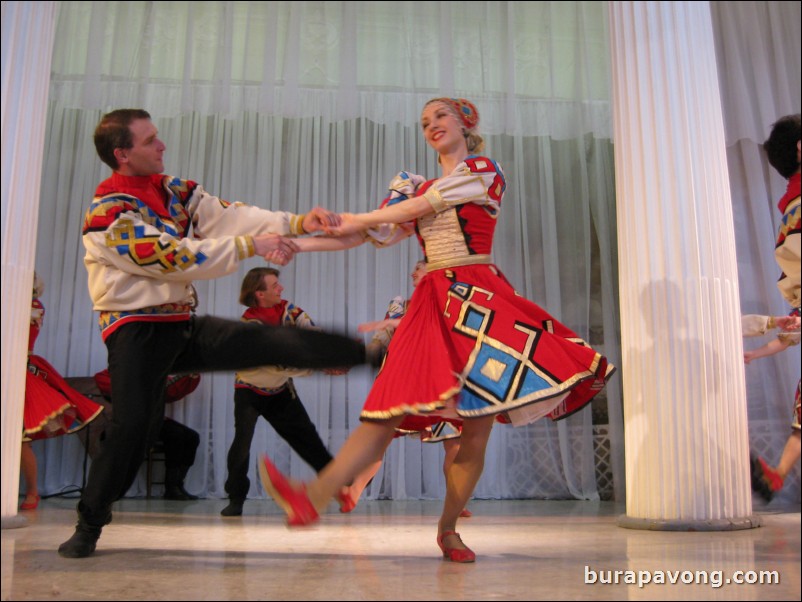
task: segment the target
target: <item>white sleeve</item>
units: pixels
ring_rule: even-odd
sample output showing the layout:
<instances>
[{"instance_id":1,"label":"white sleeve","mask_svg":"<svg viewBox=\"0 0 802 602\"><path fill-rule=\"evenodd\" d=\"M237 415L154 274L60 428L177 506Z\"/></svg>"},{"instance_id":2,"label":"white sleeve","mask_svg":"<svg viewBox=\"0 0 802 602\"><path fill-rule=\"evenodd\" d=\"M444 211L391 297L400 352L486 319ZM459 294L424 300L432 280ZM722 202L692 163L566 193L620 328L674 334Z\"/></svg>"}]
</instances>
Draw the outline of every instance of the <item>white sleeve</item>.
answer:
<instances>
[{"instance_id":1,"label":"white sleeve","mask_svg":"<svg viewBox=\"0 0 802 602\"><path fill-rule=\"evenodd\" d=\"M402 171L393 178L388 186L389 194L380 204L380 208L399 203L417 195L417 189L426 181L423 176ZM376 247L387 247L407 238L414 232L414 223L410 222L409 224L383 224L366 230L364 234L366 239Z\"/></svg>"},{"instance_id":2,"label":"white sleeve","mask_svg":"<svg viewBox=\"0 0 802 602\"><path fill-rule=\"evenodd\" d=\"M458 205L469 203L485 205L488 210L494 213L498 212L499 207L506 185L502 169L497 163L486 157L471 157L460 163L452 173L435 181L432 185L423 195L429 202L437 213Z\"/></svg>"},{"instance_id":3,"label":"white sleeve","mask_svg":"<svg viewBox=\"0 0 802 602\"><path fill-rule=\"evenodd\" d=\"M205 240L186 237L179 238L160 230L142 219L141 213L133 211L122 212L103 230L89 230L84 233L83 240L87 253L87 260L111 266L123 272L161 280L190 281L194 279L211 279L226 275L236 270L240 262L255 255L252 235L231 235Z\"/></svg>"},{"instance_id":4,"label":"white sleeve","mask_svg":"<svg viewBox=\"0 0 802 602\"><path fill-rule=\"evenodd\" d=\"M206 192L199 184L193 192L187 204L187 209L192 218L194 234L199 238L212 238L228 235L250 235L267 234L294 235L303 233L302 224L304 216L282 211L272 211L242 203L225 201Z\"/></svg>"},{"instance_id":5,"label":"white sleeve","mask_svg":"<svg viewBox=\"0 0 802 602\"><path fill-rule=\"evenodd\" d=\"M747 337L751 337L763 335L770 329L769 324L770 317L762 315L749 314L742 316L742 336Z\"/></svg>"}]
</instances>

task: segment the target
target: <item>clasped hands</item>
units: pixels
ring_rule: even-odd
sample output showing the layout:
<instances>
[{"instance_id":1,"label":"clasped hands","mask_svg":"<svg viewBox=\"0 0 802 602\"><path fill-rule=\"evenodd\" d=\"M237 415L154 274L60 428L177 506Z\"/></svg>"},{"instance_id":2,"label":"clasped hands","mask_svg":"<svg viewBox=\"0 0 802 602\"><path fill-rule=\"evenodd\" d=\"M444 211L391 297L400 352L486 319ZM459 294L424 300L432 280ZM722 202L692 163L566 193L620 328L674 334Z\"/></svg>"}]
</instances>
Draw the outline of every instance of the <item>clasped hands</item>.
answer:
<instances>
[{"instance_id":1,"label":"clasped hands","mask_svg":"<svg viewBox=\"0 0 802 602\"><path fill-rule=\"evenodd\" d=\"M341 236L361 230L355 223L353 214L346 213L340 214L327 210L321 207L315 207L305 215L302 226L305 233L322 232L330 236ZM293 240L277 234L263 234L254 237L255 252L269 262L279 265L287 265L301 249Z\"/></svg>"},{"instance_id":2,"label":"clasped hands","mask_svg":"<svg viewBox=\"0 0 802 602\"><path fill-rule=\"evenodd\" d=\"M785 332L797 331L800 330L800 316L789 315L787 316L780 316L774 317L774 320L776 327Z\"/></svg>"},{"instance_id":3,"label":"clasped hands","mask_svg":"<svg viewBox=\"0 0 802 602\"><path fill-rule=\"evenodd\" d=\"M303 225L305 232L309 233L316 232L322 232L326 235L336 237L355 233L363 229L363 226L359 225L356 220L356 215L351 213L334 213L320 207L317 207L306 214Z\"/></svg>"}]
</instances>

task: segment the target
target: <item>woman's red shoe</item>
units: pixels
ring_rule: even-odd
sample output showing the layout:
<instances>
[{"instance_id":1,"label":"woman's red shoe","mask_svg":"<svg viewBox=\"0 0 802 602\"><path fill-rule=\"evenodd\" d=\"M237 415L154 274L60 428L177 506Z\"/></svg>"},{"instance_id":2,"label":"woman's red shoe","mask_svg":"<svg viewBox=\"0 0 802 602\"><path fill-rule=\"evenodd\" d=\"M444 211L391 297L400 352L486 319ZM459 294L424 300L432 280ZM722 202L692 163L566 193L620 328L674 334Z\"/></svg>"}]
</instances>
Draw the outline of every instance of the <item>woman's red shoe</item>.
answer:
<instances>
[{"instance_id":1,"label":"woman's red shoe","mask_svg":"<svg viewBox=\"0 0 802 602\"><path fill-rule=\"evenodd\" d=\"M781 490L784 484L784 480L776 470L768 465L763 458L755 456L750 456L750 461L752 489L761 495L767 502L771 501L776 493Z\"/></svg>"},{"instance_id":2,"label":"woman's red shoe","mask_svg":"<svg viewBox=\"0 0 802 602\"><path fill-rule=\"evenodd\" d=\"M339 504L341 513L349 513L355 509L356 503L351 496L348 488L343 488L337 495L337 499Z\"/></svg>"},{"instance_id":3,"label":"woman's red shoe","mask_svg":"<svg viewBox=\"0 0 802 602\"><path fill-rule=\"evenodd\" d=\"M20 510L31 510L36 509L41 498L38 494L33 501L23 501L20 505Z\"/></svg>"},{"instance_id":4,"label":"woman's red shoe","mask_svg":"<svg viewBox=\"0 0 802 602\"><path fill-rule=\"evenodd\" d=\"M288 516L287 526L307 526L318 520L319 515L309 499L305 487L297 488L293 487L289 481L272 463L266 456L262 456L259 466L261 479L266 491L271 495L278 505L282 507Z\"/></svg>"},{"instance_id":5,"label":"woman's red shoe","mask_svg":"<svg viewBox=\"0 0 802 602\"><path fill-rule=\"evenodd\" d=\"M463 563L468 563L475 562L476 556L474 552L468 548L450 548L445 545L444 540L448 536L452 535L456 536L459 540L464 545L458 533L454 531L446 531L437 536L437 543L443 553L443 556L447 558L452 562Z\"/></svg>"}]
</instances>

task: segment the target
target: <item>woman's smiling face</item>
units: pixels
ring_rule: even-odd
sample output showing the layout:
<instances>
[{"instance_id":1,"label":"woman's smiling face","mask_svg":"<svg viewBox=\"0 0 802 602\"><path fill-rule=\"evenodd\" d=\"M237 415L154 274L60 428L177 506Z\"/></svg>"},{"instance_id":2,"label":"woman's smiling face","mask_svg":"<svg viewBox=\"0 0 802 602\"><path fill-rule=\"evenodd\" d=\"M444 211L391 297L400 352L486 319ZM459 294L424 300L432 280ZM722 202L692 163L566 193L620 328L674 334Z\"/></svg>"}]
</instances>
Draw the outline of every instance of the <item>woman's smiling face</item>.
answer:
<instances>
[{"instance_id":1,"label":"woman's smiling face","mask_svg":"<svg viewBox=\"0 0 802 602\"><path fill-rule=\"evenodd\" d=\"M443 102L436 101L428 104L424 107L421 117L421 124L424 136L428 144L441 155L451 151L460 144L465 144L462 125L452 109Z\"/></svg>"}]
</instances>

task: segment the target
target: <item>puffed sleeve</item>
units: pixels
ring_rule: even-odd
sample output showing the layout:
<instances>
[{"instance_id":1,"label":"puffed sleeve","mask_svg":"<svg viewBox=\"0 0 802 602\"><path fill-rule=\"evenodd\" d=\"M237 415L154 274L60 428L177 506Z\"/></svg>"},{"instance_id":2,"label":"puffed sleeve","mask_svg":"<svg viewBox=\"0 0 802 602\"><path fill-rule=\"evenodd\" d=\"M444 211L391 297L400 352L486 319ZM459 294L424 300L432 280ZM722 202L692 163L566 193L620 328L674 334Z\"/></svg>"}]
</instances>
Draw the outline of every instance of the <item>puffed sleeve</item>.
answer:
<instances>
[{"instance_id":1,"label":"puffed sleeve","mask_svg":"<svg viewBox=\"0 0 802 602\"><path fill-rule=\"evenodd\" d=\"M282 321L287 325L291 325L297 327L311 329L320 330L309 315L301 308L293 304L288 302L285 311L285 315Z\"/></svg>"},{"instance_id":2,"label":"puffed sleeve","mask_svg":"<svg viewBox=\"0 0 802 602\"><path fill-rule=\"evenodd\" d=\"M406 300L400 296L395 296L390 302L384 319L398 319L403 317L406 312Z\"/></svg>"},{"instance_id":3,"label":"puffed sleeve","mask_svg":"<svg viewBox=\"0 0 802 602\"><path fill-rule=\"evenodd\" d=\"M458 165L451 174L437 180L423 194L437 214L456 205L468 203L484 205L487 210L493 214L498 212L501 200L506 187L505 179L500 165L487 157L477 156L470 157Z\"/></svg>"},{"instance_id":4,"label":"puffed sleeve","mask_svg":"<svg viewBox=\"0 0 802 602\"><path fill-rule=\"evenodd\" d=\"M792 346L800 344L800 334L799 330L794 332L779 332L776 337L781 341L787 345Z\"/></svg>"},{"instance_id":5,"label":"puffed sleeve","mask_svg":"<svg viewBox=\"0 0 802 602\"><path fill-rule=\"evenodd\" d=\"M393 178L388 186L389 194L382 202L379 208L396 204L416 196L418 188L426 181L423 176L402 171ZM414 226L411 222L410 224L383 224L377 227L369 229L365 232L365 238L375 246L380 247L389 246L407 237L412 233Z\"/></svg>"},{"instance_id":6,"label":"puffed sleeve","mask_svg":"<svg viewBox=\"0 0 802 602\"><path fill-rule=\"evenodd\" d=\"M43 305L38 298L34 297L32 300L31 316L30 321L31 325L35 325L38 329L42 327L45 310Z\"/></svg>"},{"instance_id":7,"label":"puffed sleeve","mask_svg":"<svg viewBox=\"0 0 802 602\"><path fill-rule=\"evenodd\" d=\"M384 317L385 320L392 319L400 319L406 314L406 300L400 296L396 296L390 302L386 313ZM371 345L384 349L388 347L396 328L388 327L375 332L371 340Z\"/></svg>"},{"instance_id":8,"label":"puffed sleeve","mask_svg":"<svg viewBox=\"0 0 802 602\"><path fill-rule=\"evenodd\" d=\"M777 283L779 290L791 306L798 309L802 300L802 292L800 288L800 259L802 255L802 250L800 230L800 224L802 220L802 210L799 197L789 203L785 210L779 230L775 248L775 258L782 271L781 275Z\"/></svg>"}]
</instances>

